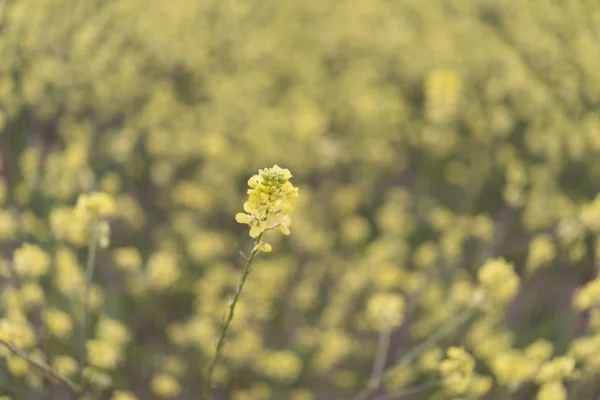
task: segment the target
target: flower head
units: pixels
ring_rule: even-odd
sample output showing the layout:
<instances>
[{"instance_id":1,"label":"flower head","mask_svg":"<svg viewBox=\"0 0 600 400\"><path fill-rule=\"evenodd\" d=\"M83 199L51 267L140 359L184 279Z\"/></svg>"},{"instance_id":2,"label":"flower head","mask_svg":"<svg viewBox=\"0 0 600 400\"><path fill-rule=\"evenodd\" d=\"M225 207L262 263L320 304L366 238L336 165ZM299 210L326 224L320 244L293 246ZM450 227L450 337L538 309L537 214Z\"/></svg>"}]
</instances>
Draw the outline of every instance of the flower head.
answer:
<instances>
[{"instance_id":1,"label":"flower head","mask_svg":"<svg viewBox=\"0 0 600 400\"><path fill-rule=\"evenodd\" d=\"M294 208L294 204L298 194L298 189L289 180L292 176L289 170L281 168L276 165L274 167L260 170L258 174L251 177L248 182L250 188L248 191L248 199L243 205L245 213L238 213L235 218L239 223L248 224L250 227L250 236L256 238L262 233L270 229L279 228L284 235L290 235L289 226L291 222L290 215Z\"/></svg>"}]
</instances>

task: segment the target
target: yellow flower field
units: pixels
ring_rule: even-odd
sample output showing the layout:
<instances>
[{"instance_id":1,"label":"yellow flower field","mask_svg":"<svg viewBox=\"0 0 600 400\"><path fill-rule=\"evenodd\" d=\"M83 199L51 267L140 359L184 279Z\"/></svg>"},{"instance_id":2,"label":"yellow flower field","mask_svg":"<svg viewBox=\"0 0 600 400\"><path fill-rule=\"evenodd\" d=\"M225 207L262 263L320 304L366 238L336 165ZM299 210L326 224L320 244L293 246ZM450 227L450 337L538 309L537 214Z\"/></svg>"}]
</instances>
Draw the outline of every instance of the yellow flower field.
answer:
<instances>
[{"instance_id":1,"label":"yellow flower field","mask_svg":"<svg viewBox=\"0 0 600 400\"><path fill-rule=\"evenodd\" d=\"M593 400L600 393L600 1L505 0L261 0L0 0L0 400L90 399L339 400L444 399Z\"/></svg>"}]
</instances>

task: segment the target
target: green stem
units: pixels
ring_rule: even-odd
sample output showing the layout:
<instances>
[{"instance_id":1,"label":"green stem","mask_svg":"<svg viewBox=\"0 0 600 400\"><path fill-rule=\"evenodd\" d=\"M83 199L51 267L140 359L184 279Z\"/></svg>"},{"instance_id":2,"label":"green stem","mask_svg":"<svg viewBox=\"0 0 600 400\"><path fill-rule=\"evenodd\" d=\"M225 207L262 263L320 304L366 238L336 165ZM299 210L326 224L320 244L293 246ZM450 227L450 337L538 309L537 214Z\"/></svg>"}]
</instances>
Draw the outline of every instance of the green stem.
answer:
<instances>
[{"instance_id":1,"label":"green stem","mask_svg":"<svg viewBox=\"0 0 600 400\"><path fill-rule=\"evenodd\" d=\"M4 340L0 339L0 344L1 344L14 354L24 359L32 365L49 375L53 377L59 381L72 391L76 395L85 394L88 398L92 399L91 395L88 391L84 389L80 389L75 383L66 377L60 374L53 370L50 366L43 362L32 358L29 354L10 343Z\"/></svg>"},{"instance_id":2,"label":"green stem","mask_svg":"<svg viewBox=\"0 0 600 400\"><path fill-rule=\"evenodd\" d=\"M391 327L386 327L380 331L375 359L373 364L371 376L367 388L356 396L353 400L366 400L370 394L380 386L384 371L391 338L392 331Z\"/></svg>"},{"instance_id":3,"label":"green stem","mask_svg":"<svg viewBox=\"0 0 600 400\"><path fill-rule=\"evenodd\" d=\"M88 245L88 255L86 267L86 275L83 299L83 310L80 338L80 349L79 372L80 379L83 379L83 373L86 363L86 343L89 308L89 303L90 289L92 281L95 264L96 251L98 242L98 228L97 223L93 225Z\"/></svg>"},{"instance_id":4,"label":"green stem","mask_svg":"<svg viewBox=\"0 0 600 400\"><path fill-rule=\"evenodd\" d=\"M249 257L245 266L238 286L233 298L229 304L228 315L222 328L220 336L217 343L215 355L208 369L207 376L205 380L202 395L202 399L209 399L213 373L222 353L225 343L225 338L231 322L233 318L236 305L240 297L243 287L250 272L252 264L258 252L258 246L261 242L264 232L256 238L256 244Z\"/></svg>"},{"instance_id":5,"label":"green stem","mask_svg":"<svg viewBox=\"0 0 600 400\"><path fill-rule=\"evenodd\" d=\"M414 348L408 353L400 359L398 363L386 373L386 376L390 376L398 369L412 361L424 351L441 340L446 336L451 333L474 315L477 309L472 307L465 310L455 319L450 321L419 345Z\"/></svg>"},{"instance_id":6,"label":"green stem","mask_svg":"<svg viewBox=\"0 0 600 400\"><path fill-rule=\"evenodd\" d=\"M429 337L423 342L414 348L401 358L398 363L384 371L377 381L375 386L373 381L370 382L368 387L356 396L354 400L363 400L368 399L370 395L379 389L382 380L391 376L405 365L411 362L419 356L424 351L441 340L446 336L451 333L475 314L478 308L474 307L470 307L458 315L458 317L450 321Z\"/></svg>"}]
</instances>

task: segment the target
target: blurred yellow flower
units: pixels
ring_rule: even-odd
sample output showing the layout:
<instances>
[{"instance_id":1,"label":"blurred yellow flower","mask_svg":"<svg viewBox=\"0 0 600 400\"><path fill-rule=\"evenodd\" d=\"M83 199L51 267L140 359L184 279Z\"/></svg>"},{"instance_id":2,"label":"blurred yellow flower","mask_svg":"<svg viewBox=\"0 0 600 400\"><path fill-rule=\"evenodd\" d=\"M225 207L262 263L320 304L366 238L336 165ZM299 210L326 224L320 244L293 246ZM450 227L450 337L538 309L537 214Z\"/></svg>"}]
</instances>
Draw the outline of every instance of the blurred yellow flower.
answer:
<instances>
[{"instance_id":1,"label":"blurred yellow flower","mask_svg":"<svg viewBox=\"0 0 600 400\"><path fill-rule=\"evenodd\" d=\"M153 253L149 258L147 264L147 277L149 286L154 289L160 291L169 289L172 286L177 282L181 274L177 261L174 255L165 251Z\"/></svg>"},{"instance_id":2,"label":"blurred yellow flower","mask_svg":"<svg viewBox=\"0 0 600 400\"><path fill-rule=\"evenodd\" d=\"M120 390L118 390L113 393L111 400L137 400L137 398L132 392Z\"/></svg>"},{"instance_id":3,"label":"blurred yellow flower","mask_svg":"<svg viewBox=\"0 0 600 400\"><path fill-rule=\"evenodd\" d=\"M561 381L549 381L540 386L536 399L539 400L567 400L568 396L565 388Z\"/></svg>"},{"instance_id":4,"label":"blurred yellow flower","mask_svg":"<svg viewBox=\"0 0 600 400\"><path fill-rule=\"evenodd\" d=\"M44 313L44 321L49 333L53 336L59 338L63 338L69 334L72 330L73 324L71 317L65 312L57 308L48 308Z\"/></svg>"},{"instance_id":5,"label":"blurred yellow flower","mask_svg":"<svg viewBox=\"0 0 600 400\"><path fill-rule=\"evenodd\" d=\"M158 374L153 377L151 381L151 387L153 392L157 397L166 399L173 398L179 395L181 388L177 380L173 376L166 374Z\"/></svg>"},{"instance_id":6,"label":"blurred yellow flower","mask_svg":"<svg viewBox=\"0 0 600 400\"><path fill-rule=\"evenodd\" d=\"M447 359L442 362L439 367L443 380L444 387L453 395L465 395L470 385L474 373L475 361L471 355L466 352L463 348L452 347L447 350Z\"/></svg>"},{"instance_id":7,"label":"blurred yellow flower","mask_svg":"<svg viewBox=\"0 0 600 400\"><path fill-rule=\"evenodd\" d=\"M50 258L46 252L36 245L26 243L14 251L14 266L17 273L21 276L31 278L38 278L47 273L50 262Z\"/></svg>"},{"instance_id":8,"label":"blurred yellow flower","mask_svg":"<svg viewBox=\"0 0 600 400\"><path fill-rule=\"evenodd\" d=\"M372 296L367 305L367 317L376 325L377 329L387 329L398 326L401 324L404 318L405 302L403 297L399 294L387 293L379 293Z\"/></svg>"},{"instance_id":9,"label":"blurred yellow flower","mask_svg":"<svg viewBox=\"0 0 600 400\"><path fill-rule=\"evenodd\" d=\"M121 359L121 349L116 345L104 340L98 339L86 341L87 354L87 358L89 361L90 365L104 369L112 369L117 366Z\"/></svg>"},{"instance_id":10,"label":"blurred yellow flower","mask_svg":"<svg viewBox=\"0 0 600 400\"><path fill-rule=\"evenodd\" d=\"M130 340L130 334L128 328L124 324L117 320L108 317L104 315L99 318L96 330L97 334L96 333L97 338L103 340L116 346L120 346L124 344Z\"/></svg>"},{"instance_id":11,"label":"blurred yellow flower","mask_svg":"<svg viewBox=\"0 0 600 400\"><path fill-rule=\"evenodd\" d=\"M16 376L14 377L19 377L23 376L29 371L30 365L28 361L21 357L16 355L11 354L6 357L6 365L11 375Z\"/></svg>"},{"instance_id":12,"label":"blurred yellow flower","mask_svg":"<svg viewBox=\"0 0 600 400\"><path fill-rule=\"evenodd\" d=\"M111 217L116 211L116 204L114 199L108 194L101 192L95 192L90 194L86 194L79 196L75 210L75 216L83 221L94 222Z\"/></svg>"},{"instance_id":13,"label":"blurred yellow flower","mask_svg":"<svg viewBox=\"0 0 600 400\"><path fill-rule=\"evenodd\" d=\"M27 282L22 285L20 291L20 295L24 305L28 307L33 307L40 306L44 301L45 296L42 287L36 282Z\"/></svg>"},{"instance_id":14,"label":"blurred yellow flower","mask_svg":"<svg viewBox=\"0 0 600 400\"><path fill-rule=\"evenodd\" d=\"M56 372L65 377L69 377L76 373L78 369L78 365L76 360L70 356L64 355L60 355L55 357L52 363L52 367Z\"/></svg>"},{"instance_id":15,"label":"blurred yellow flower","mask_svg":"<svg viewBox=\"0 0 600 400\"><path fill-rule=\"evenodd\" d=\"M478 272L478 278L486 296L491 300L492 304L501 306L505 305L514 297L518 290L520 285L519 277L515 274L513 265L508 263L503 259L490 259L484 263Z\"/></svg>"}]
</instances>

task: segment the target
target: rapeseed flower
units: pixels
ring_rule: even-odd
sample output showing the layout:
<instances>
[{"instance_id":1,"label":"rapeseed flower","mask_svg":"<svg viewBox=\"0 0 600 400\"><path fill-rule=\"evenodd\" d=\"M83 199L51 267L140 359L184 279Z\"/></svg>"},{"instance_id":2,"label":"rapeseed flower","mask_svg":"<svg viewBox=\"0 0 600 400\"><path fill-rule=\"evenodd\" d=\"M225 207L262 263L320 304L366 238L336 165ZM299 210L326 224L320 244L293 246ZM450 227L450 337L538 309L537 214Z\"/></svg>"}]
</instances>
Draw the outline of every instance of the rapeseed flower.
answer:
<instances>
[{"instance_id":1,"label":"rapeseed flower","mask_svg":"<svg viewBox=\"0 0 600 400\"><path fill-rule=\"evenodd\" d=\"M257 238L261 233L278 227L282 233L286 235L290 233L289 227L291 223L290 215L294 209L295 201L298 195L298 189L288 180L293 176L288 169L283 169L276 165L274 167L260 170L258 174L251 177L248 181L250 188L248 191L248 199L243 206L245 213L240 213L236 214L236 220L240 223L247 224L251 227L249 233L252 238Z\"/></svg>"}]
</instances>

